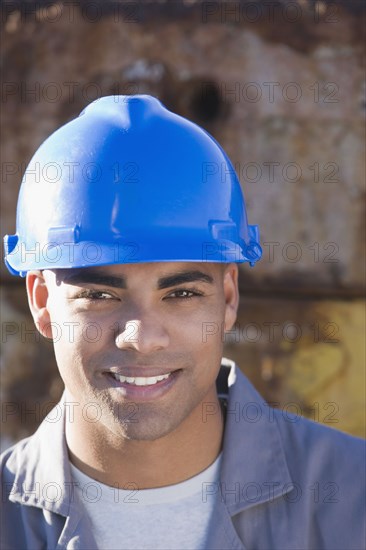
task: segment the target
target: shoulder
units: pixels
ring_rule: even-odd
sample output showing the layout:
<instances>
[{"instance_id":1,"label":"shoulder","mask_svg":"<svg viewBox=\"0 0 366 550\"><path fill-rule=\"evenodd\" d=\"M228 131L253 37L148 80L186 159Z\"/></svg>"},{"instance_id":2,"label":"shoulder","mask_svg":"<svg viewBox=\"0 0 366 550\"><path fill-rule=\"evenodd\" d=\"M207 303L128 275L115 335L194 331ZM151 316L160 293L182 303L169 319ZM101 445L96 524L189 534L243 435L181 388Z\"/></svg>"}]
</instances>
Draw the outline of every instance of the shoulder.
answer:
<instances>
[{"instance_id":1,"label":"shoulder","mask_svg":"<svg viewBox=\"0 0 366 550\"><path fill-rule=\"evenodd\" d=\"M336 449L341 452L347 450L353 449L356 453L355 458L359 457L360 453L364 453L366 441L333 428L306 418L302 416L286 413L279 409L274 409L274 415L281 434L282 439L284 442L288 441L293 445L297 446L310 447L316 446L319 452L321 451L325 452Z\"/></svg>"},{"instance_id":2,"label":"shoulder","mask_svg":"<svg viewBox=\"0 0 366 550\"><path fill-rule=\"evenodd\" d=\"M13 500L12 496L21 490L20 484L24 461L24 452L30 438L26 438L4 451L0 456L1 501L2 505L0 539L1 548L7 549L16 548L26 548L27 544L23 518L23 512L19 502Z\"/></svg>"},{"instance_id":3,"label":"shoulder","mask_svg":"<svg viewBox=\"0 0 366 550\"><path fill-rule=\"evenodd\" d=\"M279 548L325 548L329 549L346 548L362 548L364 543L365 515L364 485L365 481L366 446L365 441L324 425L270 406L239 371L232 370L228 404L224 458L221 476L227 487L239 486L246 488L248 483L257 488L258 500L248 502L245 491L237 493L233 497L225 495L226 500L231 497L230 508L235 514L235 528L248 547Z\"/></svg>"},{"instance_id":4,"label":"shoulder","mask_svg":"<svg viewBox=\"0 0 366 550\"><path fill-rule=\"evenodd\" d=\"M324 486L334 488L345 496L358 500L362 498L365 476L366 452L366 443L363 439L352 436L330 427L280 409L275 409L265 402L249 381L239 370L234 370L235 378L230 388L229 404L231 415L234 435L230 440L236 447L252 457L257 463L262 455L267 455L271 464L280 463L288 470L289 476L295 483L302 487ZM239 443L243 440L252 442L249 451L246 445ZM248 468L249 464L245 461L243 467Z\"/></svg>"},{"instance_id":5,"label":"shoulder","mask_svg":"<svg viewBox=\"0 0 366 550\"><path fill-rule=\"evenodd\" d=\"M298 414L293 414L285 410L275 409L268 405L244 375L237 369L235 373L235 383L233 387L234 402L239 401L244 409L240 411L231 411L238 413L238 417L246 419L254 424L258 430L260 423L262 432L268 435L276 432L279 436L288 464L300 468L308 467L317 468L322 468L334 465L338 467L343 464L364 469L366 457L366 440L347 434L329 426L310 420Z\"/></svg>"},{"instance_id":6,"label":"shoulder","mask_svg":"<svg viewBox=\"0 0 366 550\"><path fill-rule=\"evenodd\" d=\"M355 475L356 470L362 476L365 470L366 456L366 443L363 439L352 436L330 427L318 423L300 416L285 414L280 410L274 410L274 417L277 424L290 473L296 477L304 476L321 479L325 477L330 480L336 480L340 482L354 485L360 483L360 477Z\"/></svg>"},{"instance_id":7,"label":"shoulder","mask_svg":"<svg viewBox=\"0 0 366 550\"><path fill-rule=\"evenodd\" d=\"M27 476L28 455L27 448L33 436L30 436L20 441L3 452L0 456L0 471L1 499L4 515L5 513L5 508L14 509L17 507L15 503L17 499L13 500L13 497L22 493L24 482Z\"/></svg>"},{"instance_id":8,"label":"shoulder","mask_svg":"<svg viewBox=\"0 0 366 550\"><path fill-rule=\"evenodd\" d=\"M21 440L12 446L1 453L0 458L0 475L2 481L7 481L17 475L18 471L21 467L24 460L24 454L29 443L29 442L33 436L31 436Z\"/></svg>"}]
</instances>

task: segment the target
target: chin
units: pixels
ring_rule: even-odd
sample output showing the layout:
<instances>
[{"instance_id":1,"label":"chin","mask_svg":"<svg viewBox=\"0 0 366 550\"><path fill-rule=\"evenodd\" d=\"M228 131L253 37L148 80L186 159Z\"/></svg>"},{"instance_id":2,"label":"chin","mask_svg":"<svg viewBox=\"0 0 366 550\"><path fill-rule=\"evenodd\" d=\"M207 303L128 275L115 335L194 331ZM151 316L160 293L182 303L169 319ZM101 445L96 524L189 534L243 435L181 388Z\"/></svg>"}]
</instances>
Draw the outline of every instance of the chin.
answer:
<instances>
[{"instance_id":1,"label":"chin","mask_svg":"<svg viewBox=\"0 0 366 550\"><path fill-rule=\"evenodd\" d=\"M170 415L162 414L156 415L147 413L146 415L140 414L134 418L132 416L128 419L115 416L112 428L113 432L118 432L119 435L125 439L137 441L154 441L167 436L178 428L181 422L177 419L176 420Z\"/></svg>"}]
</instances>

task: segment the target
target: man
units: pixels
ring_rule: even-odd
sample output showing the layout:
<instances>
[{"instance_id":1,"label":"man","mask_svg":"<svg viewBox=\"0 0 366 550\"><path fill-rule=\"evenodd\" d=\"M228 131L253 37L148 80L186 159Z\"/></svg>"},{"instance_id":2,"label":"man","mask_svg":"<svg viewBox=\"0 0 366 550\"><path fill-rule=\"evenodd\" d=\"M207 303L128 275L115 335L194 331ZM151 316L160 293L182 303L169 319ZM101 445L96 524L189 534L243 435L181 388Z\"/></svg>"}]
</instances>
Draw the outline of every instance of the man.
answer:
<instances>
[{"instance_id":1,"label":"man","mask_svg":"<svg viewBox=\"0 0 366 550\"><path fill-rule=\"evenodd\" d=\"M364 544L364 442L300 418L286 419L267 406L235 365L222 358L223 334L234 326L238 304L238 262L256 263L261 255L257 226L248 226L240 185L228 158L214 139L197 126L165 109L157 100L148 96L105 97L89 105L82 115L57 131L40 147L26 171L19 197L16 234L5 237L6 263L12 273L26 277L29 306L40 334L53 339L58 367L66 388L62 399L33 436L17 444L2 456L2 548L84 548L223 549L264 548L287 549L361 549ZM256 415L246 414L248 404L255 407Z\"/></svg>"}]
</instances>

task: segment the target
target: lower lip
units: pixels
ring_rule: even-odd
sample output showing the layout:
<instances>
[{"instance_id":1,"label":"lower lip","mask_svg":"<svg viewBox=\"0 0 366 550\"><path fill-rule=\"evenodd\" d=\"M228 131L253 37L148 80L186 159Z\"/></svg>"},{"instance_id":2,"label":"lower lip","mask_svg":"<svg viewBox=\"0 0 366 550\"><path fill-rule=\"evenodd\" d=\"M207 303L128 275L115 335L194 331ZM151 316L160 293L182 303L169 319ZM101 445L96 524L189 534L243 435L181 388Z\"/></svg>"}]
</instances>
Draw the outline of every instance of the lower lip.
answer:
<instances>
[{"instance_id":1,"label":"lower lip","mask_svg":"<svg viewBox=\"0 0 366 550\"><path fill-rule=\"evenodd\" d=\"M157 399L161 397L170 390L181 373L181 369L176 371L172 372L168 378L160 381L155 384L143 386L139 386L118 381L114 376L108 373L107 376L109 380L117 391L125 397L129 399L143 401L147 401Z\"/></svg>"}]
</instances>

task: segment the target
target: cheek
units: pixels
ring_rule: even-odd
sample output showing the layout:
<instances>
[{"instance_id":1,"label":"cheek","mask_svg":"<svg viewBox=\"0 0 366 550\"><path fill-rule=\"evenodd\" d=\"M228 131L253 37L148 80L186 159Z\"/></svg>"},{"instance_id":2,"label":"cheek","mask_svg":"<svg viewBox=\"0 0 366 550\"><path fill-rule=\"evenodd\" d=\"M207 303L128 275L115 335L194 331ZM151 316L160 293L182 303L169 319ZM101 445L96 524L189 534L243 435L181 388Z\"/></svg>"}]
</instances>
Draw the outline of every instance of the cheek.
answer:
<instances>
[{"instance_id":1,"label":"cheek","mask_svg":"<svg viewBox=\"0 0 366 550\"><path fill-rule=\"evenodd\" d=\"M77 331L75 327L74 332L54 343L55 356L60 375L66 387L74 397L79 399L83 395L91 395L91 387L95 385L95 374L100 363L103 359L105 348L101 344L101 340L92 341L94 332L82 330Z\"/></svg>"},{"instance_id":2,"label":"cheek","mask_svg":"<svg viewBox=\"0 0 366 550\"><path fill-rule=\"evenodd\" d=\"M52 316L52 323L53 341L56 359L60 372L62 377L83 378L83 371L87 372L94 357L99 353L101 349L107 346L106 340L111 338L112 333L105 324L99 320L93 320L82 315L74 315L65 309L59 308L58 312Z\"/></svg>"},{"instance_id":3,"label":"cheek","mask_svg":"<svg viewBox=\"0 0 366 550\"><path fill-rule=\"evenodd\" d=\"M225 305L224 300L217 302L205 311L201 318L197 332L203 345L210 350L211 347L213 351L214 349L221 348L224 340L224 336L226 320L225 315Z\"/></svg>"},{"instance_id":4,"label":"cheek","mask_svg":"<svg viewBox=\"0 0 366 550\"><path fill-rule=\"evenodd\" d=\"M224 338L224 330L225 320L224 316L225 310L224 304L216 301L212 306L203 308L197 308L194 312L190 312L187 316L182 315L179 320L172 321L170 325L175 330L170 329L171 336L170 340L172 347L179 347L179 351L183 350L191 355L198 367L195 375L205 377L212 369L214 365L221 362Z\"/></svg>"},{"instance_id":5,"label":"cheek","mask_svg":"<svg viewBox=\"0 0 366 550\"><path fill-rule=\"evenodd\" d=\"M171 336L171 341L181 341L186 342L187 346L191 347L196 346L203 346L205 343L211 345L221 332L224 325L224 320L223 309L219 303L211 307L198 307L192 310L179 312L179 314L168 317L165 322L167 329Z\"/></svg>"}]
</instances>

